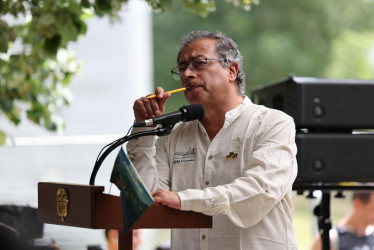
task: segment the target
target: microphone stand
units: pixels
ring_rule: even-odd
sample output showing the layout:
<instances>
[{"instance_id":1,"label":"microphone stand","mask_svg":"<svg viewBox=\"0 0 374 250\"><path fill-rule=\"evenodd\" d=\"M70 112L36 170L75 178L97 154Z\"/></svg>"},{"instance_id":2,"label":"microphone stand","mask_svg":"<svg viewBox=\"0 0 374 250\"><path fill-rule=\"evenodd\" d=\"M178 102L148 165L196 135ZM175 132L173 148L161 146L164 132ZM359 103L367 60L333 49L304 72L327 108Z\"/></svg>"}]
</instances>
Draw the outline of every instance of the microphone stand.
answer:
<instances>
[{"instance_id":1,"label":"microphone stand","mask_svg":"<svg viewBox=\"0 0 374 250\"><path fill-rule=\"evenodd\" d=\"M117 147L130 140L144 136L155 136L153 135L161 136L165 136L170 134L172 129L173 128L175 124L162 124L162 128L158 128L153 130L143 131L126 136L123 137L119 139L104 151L103 153L96 162L92 171L89 183L90 185L94 185L96 176L99 169L102 163L107 156Z\"/></svg>"}]
</instances>

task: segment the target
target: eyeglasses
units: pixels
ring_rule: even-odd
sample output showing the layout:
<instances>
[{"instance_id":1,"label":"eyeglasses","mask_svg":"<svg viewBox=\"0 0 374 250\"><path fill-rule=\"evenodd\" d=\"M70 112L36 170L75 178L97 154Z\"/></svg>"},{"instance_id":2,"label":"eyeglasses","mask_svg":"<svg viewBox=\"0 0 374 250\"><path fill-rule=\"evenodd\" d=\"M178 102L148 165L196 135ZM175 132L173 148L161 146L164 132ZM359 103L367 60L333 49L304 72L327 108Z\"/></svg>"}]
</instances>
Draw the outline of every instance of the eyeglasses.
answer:
<instances>
[{"instance_id":1,"label":"eyeglasses","mask_svg":"<svg viewBox=\"0 0 374 250\"><path fill-rule=\"evenodd\" d=\"M171 70L171 72L173 76L176 80L180 80L180 76L184 73L187 68L189 67L191 71L199 71L203 70L207 68L209 64L208 65L208 60L218 61L222 61L225 59L221 58L216 59L212 58L194 58L196 59L192 59L189 63L182 63L180 64L176 67Z\"/></svg>"}]
</instances>

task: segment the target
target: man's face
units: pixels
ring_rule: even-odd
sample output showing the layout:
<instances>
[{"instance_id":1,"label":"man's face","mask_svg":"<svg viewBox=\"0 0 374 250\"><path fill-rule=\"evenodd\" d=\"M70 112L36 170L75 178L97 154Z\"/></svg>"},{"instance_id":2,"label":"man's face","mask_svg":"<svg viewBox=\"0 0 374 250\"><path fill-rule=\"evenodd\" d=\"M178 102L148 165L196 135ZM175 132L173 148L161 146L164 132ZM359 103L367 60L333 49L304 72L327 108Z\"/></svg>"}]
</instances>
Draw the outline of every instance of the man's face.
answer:
<instances>
[{"instance_id":1,"label":"man's face","mask_svg":"<svg viewBox=\"0 0 374 250\"><path fill-rule=\"evenodd\" d=\"M216 52L216 40L210 39L201 39L193 41L182 50L179 60L179 65L183 65L184 72L181 75L181 84L185 87L189 87L189 90L185 92L186 100L190 103L213 104L220 101L220 98L224 98L229 86L229 72L228 68L223 68L219 60L205 60L206 58L213 59L220 59ZM197 67L200 62L205 64L201 67ZM190 63L194 61L196 63ZM194 64L197 66L194 68Z\"/></svg>"}]
</instances>

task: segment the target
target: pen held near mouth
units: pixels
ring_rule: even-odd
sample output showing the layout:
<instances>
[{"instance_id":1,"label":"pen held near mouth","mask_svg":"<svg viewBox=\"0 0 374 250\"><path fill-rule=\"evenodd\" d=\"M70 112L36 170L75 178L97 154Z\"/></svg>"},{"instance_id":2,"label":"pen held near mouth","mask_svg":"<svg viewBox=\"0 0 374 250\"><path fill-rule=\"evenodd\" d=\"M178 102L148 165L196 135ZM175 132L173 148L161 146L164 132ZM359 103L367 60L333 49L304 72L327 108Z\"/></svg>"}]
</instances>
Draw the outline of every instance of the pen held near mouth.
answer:
<instances>
[{"instance_id":1,"label":"pen held near mouth","mask_svg":"<svg viewBox=\"0 0 374 250\"><path fill-rule=\"evenodd\" d=\"M185 91L189 90L189 87L185 87L187 88L181 88L169 91L167 92L170 93L172 93L170 94L178 92ZM156 95L154 94L147 96L147 98L151 99L156 97Z\"/></svg>"}]
</instances>

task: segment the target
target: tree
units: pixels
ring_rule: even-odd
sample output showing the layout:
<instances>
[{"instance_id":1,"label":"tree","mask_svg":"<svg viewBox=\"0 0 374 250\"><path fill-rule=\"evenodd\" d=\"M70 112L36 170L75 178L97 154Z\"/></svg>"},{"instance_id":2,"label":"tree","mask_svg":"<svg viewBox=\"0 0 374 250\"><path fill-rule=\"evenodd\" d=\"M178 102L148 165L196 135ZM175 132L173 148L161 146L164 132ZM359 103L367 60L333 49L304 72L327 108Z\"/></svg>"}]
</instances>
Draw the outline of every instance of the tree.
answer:
<instances>
[{"instance_id":1,"label":"tree","mask_svg":"<svg viewBox=\"0 0 374 250\"><path fill-rule=\"evenodd\" d=\"M192 30L202 29L212 31L219 30L231 37L236 41L244 58L244 70L247 79L247 93L250 97L250 89L286 78L291 74L299 76L338 78L374 78L374 67L368 55L373 56L374 39L371 26L374 21L374 17L371 12L374 8L374 1L358 0L353 3L347 0L331 0L295 1L291 0L273 1L261 1L260 5L252 7L251 11L246 11L242 8L234 8L228 3L224 1L217 1L216 11L212 13L206 18L195 16L183 8L176 2L173 6L172 10L162 15L155 15L153 23L154 35L154 53L155 83L162 86L168 90L177 88L180 84L172 78L169 69L175 67L177 50L175 48L180 36ZM167 112L172 111L185 104L179 94L171 97L167 107Z\"/></svg>"},{"instance_id":2,"label":"tree","mask_svg":"<svg viewBox=\"0 0 374 250\"><path fill-rule=\"evenodd\" d=\"M72 77L79 71L80 67L75 57L66 50L68 43L75 42L86 33L87 28L86 23L87 19L93 16L109 16L113 22L118 20L118 13L128 0L57 0L53 1L41 0L1 0L0 6L0 115L5 116L12 123L18 126L25 115L31 121L44 127L49 130L54 131L62 128L64 124L61 119L54 114L57 108L69 104L70 95L68 86ZM184 0L184 6L199 15L206 16L216 8L213 0ZM171 8L171 0L146 0L153 11L162 12ZM235 4L239 4L246 8L251 4L253 0L234 0ZM0 128L0 145L5 142L5 133Z\"/></svg>"}]
</instances>

